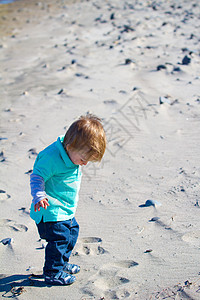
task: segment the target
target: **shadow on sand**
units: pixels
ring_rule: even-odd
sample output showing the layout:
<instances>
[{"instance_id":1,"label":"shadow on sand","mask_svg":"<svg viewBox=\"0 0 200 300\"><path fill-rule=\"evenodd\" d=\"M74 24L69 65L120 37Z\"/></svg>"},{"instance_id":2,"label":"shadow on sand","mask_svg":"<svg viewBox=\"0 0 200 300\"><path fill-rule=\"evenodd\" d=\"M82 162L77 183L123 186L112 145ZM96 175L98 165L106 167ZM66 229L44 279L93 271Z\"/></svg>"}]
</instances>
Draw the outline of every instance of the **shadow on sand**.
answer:
<instances>
[{"instance_id":1,"label":"shadow on sand","mask_svg":"<svg viewBox=\"0 0 200 300\"><path fill-rule=\"evenodd\" d=\"M8 275L1 274L0 277L0 292L3 292L2 297L7 298L14 298L19 295L26 291L24 287L34 287L32 286L39 287L45 287L50 286L45 283L43 279L43 275L36 275L32 274L26 275L19 274L7 276Z\"/></svg>"}]
</instances>

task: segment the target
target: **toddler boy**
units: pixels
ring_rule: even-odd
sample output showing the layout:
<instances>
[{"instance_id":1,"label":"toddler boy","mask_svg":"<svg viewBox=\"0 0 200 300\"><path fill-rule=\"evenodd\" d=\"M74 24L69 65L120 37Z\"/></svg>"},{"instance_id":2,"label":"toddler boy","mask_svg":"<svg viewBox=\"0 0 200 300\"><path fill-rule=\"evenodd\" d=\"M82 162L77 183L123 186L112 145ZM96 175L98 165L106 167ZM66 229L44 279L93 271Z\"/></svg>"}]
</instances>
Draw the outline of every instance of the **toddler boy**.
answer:
<instances>
[{"instance_id":1,"label":"toddler boy","mask_svg":"<svg viewBox=\"0 0 200 300\"><path fill-rule=\"evenodd\" d=\"M75 214L78 202L81 179L81 166L86 164L90 161L94 162L101 161L105 151L106 145L106 138L104 129L99 118L90 114L81 117L71 125L64 136L58 137L57 141L52 144L39 153L34 164L33 172L30 177L31 193L33 197L30 216L36 223L40 237L48 242L45 251L45 262L43 270L45 282L49 284L53 284L66 285L71 284L77 279L72 275L80 272L80 266L69 263L69 258L78 238L79 226L75 218Z\"/></svg>"}]
</instances>

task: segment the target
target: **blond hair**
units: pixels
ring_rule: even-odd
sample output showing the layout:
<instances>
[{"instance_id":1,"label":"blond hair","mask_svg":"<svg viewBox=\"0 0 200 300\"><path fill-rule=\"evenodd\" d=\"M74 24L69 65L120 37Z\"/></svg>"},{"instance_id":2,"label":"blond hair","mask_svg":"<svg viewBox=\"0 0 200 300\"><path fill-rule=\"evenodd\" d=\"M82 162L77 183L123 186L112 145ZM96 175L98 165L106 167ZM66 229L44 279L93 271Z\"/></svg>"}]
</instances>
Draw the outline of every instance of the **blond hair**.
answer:
<instances>
[{"instance_id":1,"label":"blond hair","mask_svg":"<svg viewBox=\"0 0 200 300\"><path fill-rule=\"evenodd\" d=\"M92 161L101 161L105 151L106 147L106 137L104 129L100 119L96 116L91 114L86 115L81 117L70 126L65 135L63 143L66 150L67 146L69 150L76 151L86 151L87 160Z\"/></svg>"}]
</instances>

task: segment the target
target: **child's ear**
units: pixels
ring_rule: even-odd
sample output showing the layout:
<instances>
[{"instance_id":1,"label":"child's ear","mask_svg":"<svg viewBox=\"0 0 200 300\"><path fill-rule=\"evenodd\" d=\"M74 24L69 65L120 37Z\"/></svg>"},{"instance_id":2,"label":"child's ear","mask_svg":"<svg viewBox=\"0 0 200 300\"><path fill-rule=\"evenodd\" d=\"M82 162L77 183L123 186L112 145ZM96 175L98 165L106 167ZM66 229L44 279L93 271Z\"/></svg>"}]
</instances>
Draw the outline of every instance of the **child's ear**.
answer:
<instances>
[{"instance_id":1,"label":"child's ear","mask_svg":"<svg viewBox=\"0 0 200 300\"><path fill-rule=\"evenodd\" d=\"M68 153L69 149L69 145L67 144L68 145L64 146L65 151L67 151Z\"/></svg>"}]
</instances>

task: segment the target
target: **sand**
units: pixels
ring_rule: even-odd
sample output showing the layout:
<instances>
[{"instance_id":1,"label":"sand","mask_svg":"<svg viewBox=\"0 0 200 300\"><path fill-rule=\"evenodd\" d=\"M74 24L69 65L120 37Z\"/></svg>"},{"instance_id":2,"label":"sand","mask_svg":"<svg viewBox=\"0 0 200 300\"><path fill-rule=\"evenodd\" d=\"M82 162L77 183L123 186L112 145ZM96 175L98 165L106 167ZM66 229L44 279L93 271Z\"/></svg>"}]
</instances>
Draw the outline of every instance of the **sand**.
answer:
<instances>
[{"instance_id":1,"label":"sand","mask_svg":"<svg viewBox=\"0 0 200 300\"><path fill-rule=\"evenodd\" d=\"M199 31L200 17L199 1L170 1L126 1L112 0L70 1L22 1L0 6L0 75L1 115L0 164L1 168L0 205L0 241L9 238L9 244L0 243L0 293L3 298L76 300L83 299L200 299L200 197L199 188L200 170L199 166L200 144L199 134L200 126L200 73ZM39 239L36 227L29 214L31 200L29 178L37 153L56 140L76 118L90 111L102 118L107 134L108 146L102 164L90 164L83 168L83 179L80 194L80 200L76 216L80 226L80 235L70 261L81 266L76 282L72 286L59 287L46 285L40 276L42 272L45 243Z\"/></svg>"}]
</instances>

